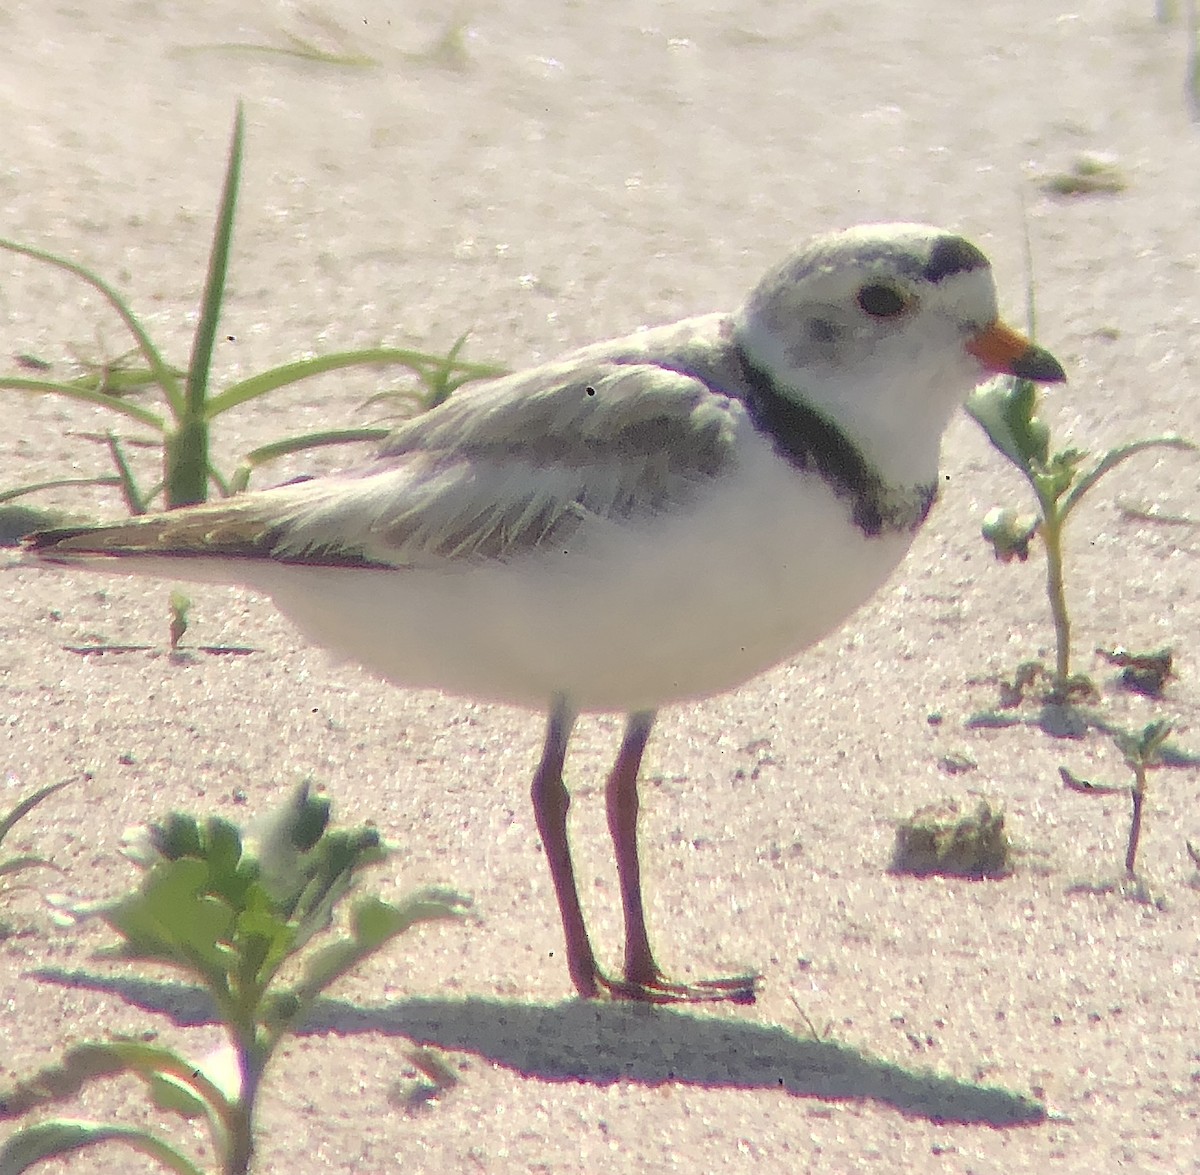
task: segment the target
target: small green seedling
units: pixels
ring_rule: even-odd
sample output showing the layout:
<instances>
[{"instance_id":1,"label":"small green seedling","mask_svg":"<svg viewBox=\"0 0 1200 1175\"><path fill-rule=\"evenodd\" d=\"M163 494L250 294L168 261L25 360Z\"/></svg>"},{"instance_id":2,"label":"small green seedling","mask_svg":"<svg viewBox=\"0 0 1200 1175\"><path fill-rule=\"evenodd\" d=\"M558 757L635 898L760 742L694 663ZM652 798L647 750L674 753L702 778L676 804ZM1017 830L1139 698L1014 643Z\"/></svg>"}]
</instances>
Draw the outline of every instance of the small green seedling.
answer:
<instances>
[{"instance_id":1,"label":"small green seedling","mask_svg":"<svg viewBox=\"0 0 1200 1175\"><path fill-rule=\"evenodd\" d=\"M1147 793L1147 775L1151 769L1164 765L1166 760L1165 743L1171 731L1170 725L1162 720L1147 724L1139 734L1116 729L1109 732L1134 777L1133 785L1114 785L1100 784L1080 779L1065 768L1060 768L1060 775L1065 785L1072 790L1091 795L1112 795L1127 791L1131 799L1131 818L1125 857L1125 877L1127 883L1137 884L1136 861L1143 822L1144 806Z\"/></svg>"},{"instance_id":2,"label":"small green seedling","mask_svg":"<svg viewBox=\"0 0 1200 1175\"><path fill-rule=\"evenodd\" d=\"M992 809L986 800L981 799L973 815L964 815L957 801L951 800L921 808L906 820L898 821L890 872L921 877L936 875L975 878L999 878L1012 874L1012 847L1005 829L1003 813Z\"/></svg>"},{"instance_id":3,"label":"small green seedling","mask_svg":"<svg viewBox=\"0 0 1200 1175\"><path fill-rule=\"evenodd\" d=\"M129 854L143 872L139 886L118 900L68 908L74 918L98 917L120 936L104 955L136 963L166 964L203 986L213 1000L235 1064L227 1076L219 1055L202 1063L139 1037L86 1043L70 1048L61 1062L0 1093L0 1116L11 1118L71 1097L97 1078L127 1073L141 1080L159 1110L206 1121L222 1175L245 1175L254 1151L254 1120L262 1079L283 1038L300 1027L314 1002L328 987L415 924L461 915L468 900L444 889L425 889L394 905L369 895L351 902L345 928L322 947L312 941L329 930L335 911L358 884L361 872L386 856L377 832L369 826L340 832L328 829L330 803L302 786L256 830L243 832L226 820L174 813L132 845ZM14 1133L0 1149L0 1173L17 1175L41 1161L117 1140L183 1175L202 1175L198 1164L152 1131L121 1125L61 1120L40 1122Z\"/></svg>"},{"instance_id":4,"label":"small green seedling","mask_svg":"<svg viewBox=\"0 0 1200 1175\"><path fill-rule=\"evenodd\" d=\"M1192 883L1194 887L1200 884L1200 848L1197 848L1190 840L1185 842L1186 850L1190 859L1198 871L1197 877Z\"/></svg>"},{"instance_id":5,"label":"small green seedling","mask_svg":"<svg viewBox=\"0 0 1200 1175\"><path fill-rule=\"evenodd\" d=\"M185 593L178 589L173 589L170 594L169 603L171 618L169 630L169 642L172 653L178 652L180 642L188 629L190 610L193 602Z\"/></svg>"},{"instance_id":6,"label":"small green seedling","mask_svg":"<svg viewBox=\"0 0 1200 1175\"><path fill-rule=\"evenodd\" d=\"M1076 156L1067 170L1051 174L1042 181L1043 189L1053 195L1072 197L1102 194L1115 194L1124 191L1128 183L1115 158L1105 153L1093 152L1083 152Z\"/></svg>"},{"instance_id":7,"label":"small green seedling","mask_svg":"<svg viewBox=\"0 0 1200 1175\"><path fill-rule=\"evenodd\" d=\"M17 803L7 814L0 818L0 847L15 825L44 800L67 785L70 780L63 780L39 789ZM44 858L32 855L22 855L6 859L0 858L0 893L3 893L7 880L22 872L37 867L59 869L54 863Z\"/></svg>"},{"instance_id":8,"label":"small green seedling","mask_svg":"<svg viewBox=\"0 0 1200 1175\"><path fill-rule=\"evenodd\" d=\"M0 377L0 388L60 397L103 407L122 419L149 429L163 452L163 482L146 491L140 488L117 435L104 436L117 477L65 478L18 487L0 495L0 503L28 493L63 485L119 485L130 513L142 514L161 493L168 508L205 501L211 484L223 496L246 488L255 467L282 456L329 445L378 441L388 434L385 427L331 429L279 440L245 454L231 474L223 474L210 461L210 435L215 420L224 413L298 381L324 373L353 367L397 365L407 369L436 401L467 381L501 375L502 368L460 360L461 337L447 357L406 349L382 347L336 353L294 362L244 378L214 395L210 390L210 370L225 290L232 233L242 166L244 121L240 104L236 113L224 182L189 364L182 370L168 363L122 295L92 271L66 257L0 238L0 249L38 260L75 276L96 291L117 314L135 342L136 362L127 355L66 383L48 379L41 373ZM166 411L143 405L131 391L158 388Z\"/></svg>"},{"instance_id":9,"label":"small green seedling","mask_svg":"<svg viewBox=\"0 0 1200 1175\"><path fill-rule=\"evenodd\" d=\"M1065 703L1075 694L1093 691L1087 678L1071 676L1071 626L1065 591L1063 533L1068 518L1090 490L1111 470L1136 454L1155 448L1195 452L1196 443L1174 434L1129 442L1095 457L1072 447L1051 452L1049 426L1038 416L1039 394L1032 381L1003 377L978 388L968 401L967 410L983 429L994 447L1014 465L1032 488L1037 504L1037 514L1029 516L1008 508L993 508L984 519L982 531L1000 561L1027 560L1032 540L1040 535L1047 559L1047 592L1055 630L1056 654L1048 702Z\"/></svg>"}]
</instances>

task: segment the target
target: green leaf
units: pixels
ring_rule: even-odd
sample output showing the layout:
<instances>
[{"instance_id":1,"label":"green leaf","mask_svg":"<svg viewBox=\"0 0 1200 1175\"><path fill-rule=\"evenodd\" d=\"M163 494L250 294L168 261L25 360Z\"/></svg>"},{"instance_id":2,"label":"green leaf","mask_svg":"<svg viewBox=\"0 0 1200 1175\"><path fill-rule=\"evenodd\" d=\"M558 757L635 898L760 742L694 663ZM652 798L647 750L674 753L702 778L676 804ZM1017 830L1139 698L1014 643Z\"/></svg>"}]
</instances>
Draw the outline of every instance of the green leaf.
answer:
<instances>
[{"instance_id":1,"label":"green leaf","mask_svg":"<svg viewBox=\"0 0 1200 1175\"><path fill-rule=\"evenodd\" d=\"M423 380L431 369L438 370L445 366L465 380L489 378L504 374L504 369L494 365L461 361L406 348L379 347L340 352L294 361L255 375L232 385L208 400L207 415L210 419L234 407L297 381L328 372L356 366L405 366Z\"/></svg>"},{"instance_id":2,"label":"green leaf","mask_svg":"<svg viewBox=\"0 0 1200 1175\"><path fill-rule=\"evenodd\" d=\"M290 919L301 894L309 884L317 859L309 853L319 842L329 822L330 805L327 798L310 794L309 782L304 781L280 805L255 821L248 835L248 849L257 863L261 880L272 900L280 906L283 916Z\"/></svg>"},{"instance_id":3,"label":"green leaf","mask_svg":"<svg viewBox=\"0 0 1200 1175\"><path fill-rule=\"evenodd\" d=\"M306 852L315 846L327 829L330 817L331 803L327 797L311 795L306 783L299 789L295 813L288 832L289 841L293 848L300 852Z\"/></svg>"},{"instance_id":4,"label":"green leaf","mask_svg":"<svg viewBox=\"0 0 1200 1175\"><path fill-rule=\"evenodd\" d=\"M445 401L460 386L471 378L470 376L456 377L454 371L458 356L466 344L469 332L465 332L458 337L445 358L432 369L422 374L421 378L427 390L424 406L426 410L436 407Z\"/></svg>"},{"instance_id":5,"label":"green leaf","mask_svg":"<svg viewBox=\"0 0 1200 1175\"><path fill-rule=\"evenodd\" d=\"M132 402L116 399L104 392L70 383L15 377L0 378L0 388L56 396L101 407L150 427L161 433L165 431L166 421L161 415Z\"/></svg>"},{"instance_id":6,"label":"green leaf","mask_svg":"<svg viewBox=\"0 0 1200 1175\"><path fill-rule=\"evenodd\" d=\"M119 437L115 433L108 431L106 438L111 458L116 469L122 495L129 513L134 516L146 513L146 499L141 492L131 467L126 457Z\"/></svg>"},{"instance_id":7,"label":"green leaf","mask_svg":"<svg viewBox=\"0 0 1200 1175\"><path fill-rule=\"evenodd\" d=\"M1079 479L1061 505L1064 518L1073 509L1087 492L1108 472L1131 457L1152 448L1161 448L1191 452L1198 452L1198 446L1193 442L1176 434L1166 434L1162 436L1135 441L1111 449L1100 458L1089 472Z\"/></svg>"},{"instance_id":8,"label":"green leaf","mask_svg":"<svg viewBox=\"0 0 1200 1175\"><path fill-rule=\"evenodd\" d=\"M208 1108L203 1100L188 1086L170 1074L148 1074L146 1079L149 1095L156 1107L179 1115L187 1119L206 1117Z\"/></svg>"},{"instance_id":9,"label":"green leaf","mask_svg":"<svg viewBox=\"0 0 1200 1175\"><path fill-rule=\"evenodd\" d=\"M0 1149L0 1175L18 1175L40 1162L105 1142L121 1142L154 1159L179 1175L203 1175L202 1170L165 1142L150 1133L129 1127L80 1121L61 1120L38 1124L16 1133Z\"/></svg>"},{"instance_id":10,"label":"green leaf","mask_svg":"<svg viewBox=\"0 0 1200 1175\"><path fill-rule=\"evenodd\" d=\"M260 1006L259 1018L261 1022L278 1035L295 1026L294 1022L302 1007L300 999L294 991L287 990L282 992L268 994Z\"/></svg>"},{"instance_id":11,"label":"green leaf","mask_svg":"<svg viewBox=\"0 0 1200 1175\"><path fill-rule=\"evenodd\" d=\"M191 858L160 862L149 871L140 889L100 911L102 919L127 940L121 955L157 960L200 971L203 976L223 987L230 963L228 940L233 928L235 913L228 903L205 892L209 878L207 862Z\"/></svg>"},{"instance_id":12,"label":"green leaf","mask_svg":"<svg viewBox=\"0 0 1200 1175\"><path fill-rule=\"evenodd\" d=\"M1162 749L1172 730L1171 724L1165 720L1158 720L1147 725L1139 732L1133 733L1117 729L1112 734L1113 739L1130 768L1149 768L1160 765L1162 761Z\"/></svg>"},{"instance_id":13,"label":"green leaf","mask_svg":"<svg viewBox=\"0 0 1200 1175\"><path fill-rule=\"evenodd\" d=\"M258 872L249 861L245 861L240 830L228 820L214 817L205 822L203 833L203 856L209 868L209 887L211 892L221 895L236 909L241 908L246 888Z\"/></svg>"},{"instance_id":14,"label":"green leaf","mask_svg":"<svg viewBox=\"0 0 1200 1175\"><path fill-rule=\"evenodd\" d=\"M278 908L261 885L256 884L248 890L246 907L237 918L235 942L242 959L242 966L238 969L244 980L259 988L265 987L281 964L295 950L297 938L295 927Z\"/></svg>"},{"instance_id":15,"label":"green leaf","mask_svg":"<svg viewBox=\"0 0 1200 1175\"><path fill-rule=\"evenodd\" d=\"M175 812L169 814L163 821L150 827L150 836L154 846L162 856L169 860L175 860L185 857L199 858L202 854L201 832L198 822L190 814Z\"/></svg>"},{"instance_id":16,"label":"green leaf","mask_svg":"<svg viewBox=\"0 0 1200 1175\"><path fill-rule=\"evenodd\" d=\"M291 47L232 42L180 46L176 51L179 55L207 52L215 52L296 58L308 62L316 62L327 65L363 68L375 67L379 64L378 60L367 55L355 53L336 53L323 50L309 42L292 34L285 34L291 43Z\"/></svg>"},{"instance_id":17,"label":"green leaf","mask_svg":"<svg viewBox=\"0 0 1200 1175\"><path fill-rule=\"evenodd\" d=\"M131 1073L147 1082L166 1076L188 1086L203 1111L210 1105L221 1115L227 1111L223 1095L206 1077L187 1060L172 1050L139 1040L120 1038L109 1041L85 1042L68 1049L59 1064L43 1068L31 1077L4 1091L0 1099L4 1117L15 1117L56 1102L73 1098L91 1081L124 1073Z\"/></svg>"},{"instance_id":18,"label":"green leaf","mask_svg":"<svg viewBox=\"0 0 1200 1175\"><path fill-rule=\"evenodd\" d=\"M118 358L97 361L76 357L76 362L85 368L85 373L69 381L71 385L104 393L111 397L120 397L152 388L158 385L157 373L149 367L130 365L130 360L139 353L135 349ZM186 372L169 365L170 374L177 380L183 378Z\"/></svg>"},{"instance_id":19,"label":"green leaf","mask_svg":"<svg viewBox=\"0 0 1200 1175\"><path fill-rule=\"evenodd\" d=\"M470 903L470 898L441 888L427 888L411 894L398 906L374 896L365 896L355 903L351 913L351 939L341 939L312 954L305 962L302 976L294 991L305 1006L327 987L396 937L421 922L461 917Z\"/></svg>"},{"instance_id":20,"label":"green leaf","mask_svg":"<svg viewBox=\"0 0 1200 1175\"><path fill-rule=\"evenodd\" d=\"M93 288L112 306L134 338L140 351L168 400L173 413L178 414L183 408L177 380L171 367L165 363L143 327L119 293L90 270L68 259L46 251L5 239L0 239L0 248L41 261L72 274ZM130 415L145 410L108 396L87 394L87 389L56 384L55 393L100 403L111 410ZM18 386L19 381L2 380L0 388ZM24 390L44 390L39 388L27 388Z\"/></svg>"},{"instance_id":21,"label":"green leaf","mask_svg":"<svg viewBox=\"0 0 1200 1175\"><path fill-rule=\"evenodd\" d=\"M1044 466L1048 459L1049 427L1036 416L1039 399L1037 386L1033 381L1005 377L993 380L973 391L966 404L966 410L981 426L993 445L1028 477L1037 466Z\"/></svg>"},{"instance_id":22,"label":"green leaf","mask_svg":"<svg viewBox=\"0 0 1200 1175\"><path fill-rule=\"evenodd\" d=\"M254 470L261 465L284 456L319 448L354 443L380 443L389 435L390 429L377 427L325 430L284 439L261 446L245 454L230 480L229 490L233 493L242 492L248 487L250 478Z\"/></svg>"},{"instance_id":23,"label":"green leaf","mask_svg":"<svg viewBox=\"0 0 1200 1175\"><path fill-rule=\"evenodd\" d=\"M383 859L386 853L374 828L328 831L329 805L327 798L310 794L309 785L304 783L277 809L255 823L249 849L261 868L261 877L280 916L292 923L297 934L292 949L298 949L329 924L335 903L352 887L360 870Z\"/></svg>"},{"instance_id":24,"label":"green leaf","mask_svg":"<svg viewBox=\"0 0 1200 1175\"><path fill-rule=\"evenodd\" d=\"M247 836L248 851L258 860L263 880L272 891L278 888L274 878L281 872L289 879L284 889L294 888L291 876L296 870L299 856L313 847L328 827L331 805L327 797L312 794L310 782L306 780L297 786L280 805L256 820Z\"/></svg>"},{"instance_id":25,"label":"green leaf","mask_svg":"<svg viewBox=\"0 0 1200 1175\"><path fill-rule=\"evenodd\" d=\"M1077 477L1077 466L1087 456L1081 450L1067 449L1056 453L1043 464L1034 466L1033 480L1043 504L1056 503L1071 487Z\"/></svg>"},{"instance_id":26,"label":"green leaf","mask_svg":"<svg viewBox=\"0 0 1200 1175\"><path fill-rule=\"evenodd\" d=\"M325 835L311 853L308 872L309 881L294 903L292 915L298 924L298 941L301 945L330 924L335 905L353 886L362 870L384 859L387 851L381 845L377 830L370 828L353 830L338 830Z\"/></svg>"}]
</instances>

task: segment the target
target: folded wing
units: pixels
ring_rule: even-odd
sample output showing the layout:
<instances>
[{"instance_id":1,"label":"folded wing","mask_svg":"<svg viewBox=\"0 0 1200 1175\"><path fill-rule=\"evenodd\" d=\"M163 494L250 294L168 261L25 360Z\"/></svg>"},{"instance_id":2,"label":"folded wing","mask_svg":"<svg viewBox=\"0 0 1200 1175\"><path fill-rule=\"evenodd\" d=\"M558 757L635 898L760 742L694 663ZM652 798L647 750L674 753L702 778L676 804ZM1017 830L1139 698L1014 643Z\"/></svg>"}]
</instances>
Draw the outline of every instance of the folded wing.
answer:
<instances>
[{"instance_id":1,"label":"folded wing","mask_svg":"<svg viewBox=\"0 0 1200 1175\"><path fill-rule=\"evenodd\" d=\"M588 365L560 364L461 390L450 401L398 428L372 462L344 473L238 496L229 500L105 525L43 532L28 538L26 546L43 560L72 563L108 559L219 557L323 565L426 567L452 561L510 559L548 544L567 542L589 520L647 516L686 505L700 485L732 468L739 406L698 378L650 363L599 361Z\"/></svg>"}]
</instances>

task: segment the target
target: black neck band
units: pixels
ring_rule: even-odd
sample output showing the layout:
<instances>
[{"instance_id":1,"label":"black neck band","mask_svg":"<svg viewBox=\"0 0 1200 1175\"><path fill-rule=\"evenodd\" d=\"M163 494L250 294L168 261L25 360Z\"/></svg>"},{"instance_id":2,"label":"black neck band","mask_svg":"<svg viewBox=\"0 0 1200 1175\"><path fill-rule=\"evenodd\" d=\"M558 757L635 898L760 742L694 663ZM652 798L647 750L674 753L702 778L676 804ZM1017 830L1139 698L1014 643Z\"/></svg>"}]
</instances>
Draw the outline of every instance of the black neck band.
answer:
<instances>
[{"instance_id":1,"label":"black neck band","mask_svg":"<svg viewBox=\"0 0 1200 1175\"><path fill-rule=\"evenodd\" d=\"M837 496L849 500L853 523L869 538L883 533L917 529L925 520L936 496L936 484L917 487L912 491L889 487L846 434L812 408L780 393L770 375L751 360L741 345L735 344L733 348L744 378L747 391L745 402L753 424L762 432L770 436L777 451L799 470L816 472L828 482Z\"/></svg>"}]
</instances>

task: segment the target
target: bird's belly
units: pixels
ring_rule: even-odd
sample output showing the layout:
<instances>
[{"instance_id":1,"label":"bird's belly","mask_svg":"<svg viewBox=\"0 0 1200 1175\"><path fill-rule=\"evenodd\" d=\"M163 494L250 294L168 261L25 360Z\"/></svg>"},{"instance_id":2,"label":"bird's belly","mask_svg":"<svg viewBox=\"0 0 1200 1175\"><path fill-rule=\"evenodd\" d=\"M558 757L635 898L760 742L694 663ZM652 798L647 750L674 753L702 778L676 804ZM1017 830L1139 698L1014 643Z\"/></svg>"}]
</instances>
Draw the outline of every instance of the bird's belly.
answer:
<instances>
[{"instance_id":1,"label":"bird's belly","mask_svg":"<svg viewBox=\"0 0 1200 1175\"><path fill-rule=\"evenodd\" d=\"M848 509L816 475L801 477L775 459L723 480L684 513L665 513L633 523L598 522L581 530L566 549L541 550L503 562L448 565L435 570L268 567L260 586L314 640L404 686L437 688L478 698L543 708L560 693L581 710L644 710L731 689L833 631L882 585L912 542L910 532L867 537L851 523Z\"/></svg>"}]
</instances>

